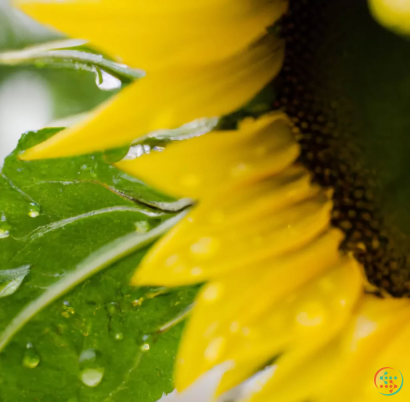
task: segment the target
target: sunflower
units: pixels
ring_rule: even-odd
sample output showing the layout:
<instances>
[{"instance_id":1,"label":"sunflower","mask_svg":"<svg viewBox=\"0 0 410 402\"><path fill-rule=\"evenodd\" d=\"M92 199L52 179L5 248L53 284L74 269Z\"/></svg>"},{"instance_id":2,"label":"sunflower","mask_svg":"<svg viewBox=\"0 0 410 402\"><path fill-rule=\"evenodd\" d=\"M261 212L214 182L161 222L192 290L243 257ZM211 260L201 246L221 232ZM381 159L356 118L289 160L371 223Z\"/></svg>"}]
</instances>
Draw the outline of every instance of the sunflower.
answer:
<instances>
[{"instance_id":1,"label":"sunflower","mask_svg":"<svg viewBox=\"0 0 410 402\"><path fill-rule=\"evenodd\" d=\"M182 392L212 368L230 360L235 364L222 378L217 393L222 395L273 361L275 369L264 385L249 397L251 402L373 401L396 392L397 384L376 376L380 368L394 367L409 377L408 349L410 309L409 290L408 269L398 269L398 256L387 247L385 232L378 227L377 212L370 209L371 193L367 186L370 181L358 163L348 164L350 148L338 149L336 138L344 128L339 114L351 115L334 101L322 106L326 88L317 89L311 66L321 68L317 34L309 34L313 23L324 27L320 16L343 12L341 3L294 1L281 26L288 44L284 69L279 79L276 111L242 119L236 127L169 144L164 151L117 163L119 168L176 197L191 197L196 203L188 215L151 249L134 275L133 285L178 286L203 283L181 341L176 364L175 385ZM228 115L247 103L277 75L284 60L284 46L273 28L288 6L283 0L212 0L182 1L92 0L44 1L18 0L19 7L40 21L50 24L72 36L87 39L97 47L133 67L145 69L148 74L96 111L90 120L66 130L21 155L24 160L69 156L128 144L154 130L176 127L199 118ZM400 1L373 0L371 9L386 24L406 33L406 24L401 20ZM398 400L409 400L410 390L405 387L394 397ZM312 16L314 7L322 10Z\"/></svg>"}]
</instances>

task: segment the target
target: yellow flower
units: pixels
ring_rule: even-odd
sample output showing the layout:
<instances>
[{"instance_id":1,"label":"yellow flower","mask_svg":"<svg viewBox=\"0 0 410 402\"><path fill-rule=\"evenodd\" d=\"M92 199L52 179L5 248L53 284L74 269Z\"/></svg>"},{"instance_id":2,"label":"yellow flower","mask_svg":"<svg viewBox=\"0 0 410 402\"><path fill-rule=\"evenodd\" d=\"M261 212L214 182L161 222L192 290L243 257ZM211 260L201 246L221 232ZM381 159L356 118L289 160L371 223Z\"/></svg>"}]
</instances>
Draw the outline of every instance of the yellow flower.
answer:
<instances>
[{"instance_id":1,"label":"yellow flower","mask_svg":"<svg viewBox=\"0 0 410 402\"><path fill-rule=\"evenodd\" d=\"M388 28L392 30L406 35L410 35L410 0L369 0L370 9L376 18L384 25Z\"/></svg>"},{"instance_id":2,"label":"yellow flower","mask_svg":"<svg viewBox=\"0 0 410 402\"><path fill-rule=\"evenodd\" d=\"M100 107L91 119L80 125L67 130L25 153L22 159L33 159L68 156L130 144L134 140L152 131L176 127L198 118L220 116L235 111L252 98L277 74L282 64L283 43L274 36L266 33L267 29L285 10L286 3L282 0L245 0L177 1L115 0L85 1L78 0L58 1L32 1L20 0L16 2L22 9L42 22L47 22L69 34L86 39L112 54L117 54L129 65L147 70L147 76L124 90L112 100Z\"/></svg>"},{"instance_id":3,"label":"yellow flower","mask_svg":"<svg viewBox=\"0 0 410 402\"><path fill-rule=\"evenodd\" d=\"M350 253L341 251L342 231L331 226L332 192L313 183L309 171L297 162L300 149L288 118L280 112L242 121L237 130L212 132L203 136L171 144L161 153L154 153L117 164L121 169L174 196L192 198L198 202L187 216L150 250L133 277L133 284L175 286L204 283L186 328L177 358L175 382L179 390L185 390L203 374L223 362L234 361L234 367L223 376L218 394L232 388L272 361L276 367L270 379L250 397L250 402L368 402L383 399L373 384L374 374L382 367L391 366L401 370L410 379L407 342L410 335L410 303L408 299L382 298L372 294L362 267ZM153 130L176 127L197 118L219 116L232 112L249 100L275 76L282 62L282 43L265 31L284 11L287 5L281 0L213 0L182 1L103 0L39 1L18 0L21 7L31 15L72 35L90 40L101 49L121 58L132 66L147 69L147 77L121 92L119 96L97 111L93 119L65 131L24 154L24 159L67 156L127 144ZM410 388L406 387L395 397L397 401L409 400Z\"/></svg>"},{"instance_id":4,"label":"yellow flower","mask_svg":"<svg viewBox=\"0 0 410 402\"><path fill-rule=\"evenodd\" d=\"M287 0L173 0L157 0L153 1L139 0L13 0L21 9L39 21L51 25L73 37L89 40L101 50L118 58L128 65L144 69L148 71L161 69L165 67L200 66L225 59L241 51L264 34L267 27L271 25L287 10Z\"/></svg>"},{"instance_id":5,"label":"yellow flower","mask_svg":"<svg viewBox=\"0 0 410 402\"><path fill-rule=\"evenodd\" d=\"M235 361L235 367L224 376L219 388L219 394L242 382L269 361L275 358L276 371L264 387L251 398L252 402L313 401L374 401L379 395L373 383L374 372L388 364L410 374L409 366L394 347L395 337L402 338L400 345L405 351L406 324L410 317L410 302L405 299L381 299L365 292L369 289L361 267L353 257L338 250L344 234L330 226L331 195L311 182L309 172L294 162L298 154L297 144L292 138L291 126L284 115L265 115L257 121L244 121L237 133L212 133L169 147L161 154L150 154L132 161L119 162L118 166L166 191L173 186L174 194L197 197L200 201L186 218L157 243L144 259L133 279L134 285L160 285L173 286L207 282L200 293L184 334L176 365L176 385L179 390L185 389L211 368L226 361ZM399 398L408 398L410 391L403 389ZM389 345L390 352L383 351L385 343ZM345 377L354 385L346 387Z\"/></svg>"}]
</instances>

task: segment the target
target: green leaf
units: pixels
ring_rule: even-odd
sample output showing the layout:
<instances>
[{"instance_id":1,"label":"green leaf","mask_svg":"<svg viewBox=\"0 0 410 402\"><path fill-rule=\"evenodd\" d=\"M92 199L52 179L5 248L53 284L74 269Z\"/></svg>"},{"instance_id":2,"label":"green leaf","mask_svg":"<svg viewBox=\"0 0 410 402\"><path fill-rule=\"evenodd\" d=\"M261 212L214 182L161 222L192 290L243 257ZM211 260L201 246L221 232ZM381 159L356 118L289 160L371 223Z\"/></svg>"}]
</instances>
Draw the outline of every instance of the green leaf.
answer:
<instances>
[{"instance_id":1,"label":"green leaf","mask_svg":"<svg viewBox=\"0 0 410 402\"><path fill-rule=\"evenodd\" d=\"M79 40L65 40L50 42L31 46L21 50L16 50L0 53L0 64L11 66L22 65L34 65L38 67L46 67L65 68L89 71L96 73L97 79L97 84L103 89L109 89L103 85L107 75L115 77L125 83L128 83L144 76L144 71L136 69L114 62L99 54L96 54L82 46L87 42Z\"/></svg>"},{"instance_id":2,"label":"green leaf","mask_svg":"<svg viewBox=\"0 0 410 402\"><path fill-rule=\"evenodd\" d=\"M0 402L29 401L114 401L153 402L173 389L172 376L173 364L183 325L181 321L192 302L197 289L133 288L129 286L130 279L150 244L183 216L187 201L177 201L163 195L119 171L106 162L106 155L100 154L57 160L22 162L17 157L21 151L55 134L60 129L48 129L23 136L17 150L7 158L0 179L0 230L3 234L0 240L0 296L9 281L21 281L7 297L0 298Z\"/></svg>"}]
</instances>

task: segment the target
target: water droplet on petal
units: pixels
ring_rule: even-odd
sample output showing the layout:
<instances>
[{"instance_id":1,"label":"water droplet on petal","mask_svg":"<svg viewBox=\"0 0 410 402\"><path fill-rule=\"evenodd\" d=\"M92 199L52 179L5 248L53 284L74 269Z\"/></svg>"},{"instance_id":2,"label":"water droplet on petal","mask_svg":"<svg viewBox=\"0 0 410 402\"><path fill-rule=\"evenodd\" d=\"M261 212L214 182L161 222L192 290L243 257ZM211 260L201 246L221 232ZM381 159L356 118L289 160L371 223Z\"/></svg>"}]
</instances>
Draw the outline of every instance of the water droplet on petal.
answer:
<instances>
[{"instance_id":1,"label":"water droplet on petal","mask_svg":"<svg viewBox=\"0 0 410 402\"><path fill-rule=\"evenodd\" d=\"M211 342L204 352L204 358L210 362L215 362L219 358L223 351L226 343L224 338L222 337L218 337L211 341Z\"/></svg>"},{"instance_id":2,"label":"water droplet on petal","mask_svg":"<svg viewBox=\"0 0 410 402\"><path fill-rule=\"evenodd\" d=\"M322 324L324 321L326 313L325 307L320 303L315 302L311 302L304 305L303 309L296 316L296 320L299 325L303 327L314 327Z\"/></svg>"},{"instance_id":3,"label":"water droplet on petal","mask_svg":"<svg viewBox=\"0 0 410 402\"><path fill-rule=\"evenodd\" d=\"M191 269L191 274L194 276L198 276L202 274L203 270L199 267L195 267Z\"/></svg>"},{"instance_id":4,"label":"water droplet on petal","mask_svg":"<svg viewBox=\"0 0 410 402\"><path fill-rule=\"evenodd\" d=\"M213 302L217 300L221 295L223 290L221 284L213 283L215 284L208 285L202 295L203 299L207 301L208 302Z\"/></svg>"},{"instance_id":5,"label":"water droplet on petal","mask_svg":"<svg viewBox=\"0 0 410 402\"><path fill-rule=\"evenodd\" d=\"M237 333L239 331L240 327L239 323L236 321L235 321L231 323L230 328L230 332L233 333Z\"/></svg>"},{"instance_id":6,"label":"water droplet on petal","mask_svg":"<svg viewBox=\"0 0 410 402\"><path fill-rule=\"evenodd\" d=\"M201 258L208 258L214 255L215 255L219 248L219 243L215 238L209 237L203 237L197 242L192 245L191 245L190 249L191 253L194 257Z\"/></svg>"},{"instance_id":7,"label":"water droplet on petal","mask_svg":"<svg viewBox=\"0 0 410 402\"><path fill-rule=\"evenodd\" d=\"M33 369L37 367L39 365L40 361L40 357L36 351L31 343L27 343L26 348L23 359L23 366L26 368Z\"/></svg>"},{"instance_id":8,"label":"water droplet on petal","mask_svg":"<svg viewBox=\"0 0 410 402\"><path fill-rule=\"evenodd\" d=\"M80 376L81 380L86 386L90 387L94 387L98 386L101 382L103 378L104 374L104 369L102 368L97 368L95 369L89 368L82 370Z\"/></svg>"},{"instance_id":9,"label":"water droplet on petal","mask_svg":"<svg viewBox=\"0 0 410 402\"><path fill-rule=\"evenodd\" d=\"M171 267L175 265L179 260L179 256L177 255L171 255L166 259L165 264L167 267Z\"/></svg>"}]
</instances>

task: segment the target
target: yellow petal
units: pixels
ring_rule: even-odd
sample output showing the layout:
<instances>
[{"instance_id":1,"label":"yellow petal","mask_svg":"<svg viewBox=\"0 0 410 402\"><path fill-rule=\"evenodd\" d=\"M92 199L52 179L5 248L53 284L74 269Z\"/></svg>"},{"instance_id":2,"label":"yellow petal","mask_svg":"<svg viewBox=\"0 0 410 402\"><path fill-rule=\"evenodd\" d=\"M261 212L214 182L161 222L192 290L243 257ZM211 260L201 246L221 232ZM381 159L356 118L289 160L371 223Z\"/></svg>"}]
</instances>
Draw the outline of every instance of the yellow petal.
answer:
<instances>
[{"instance_id":1,"label":"yellow petal","mask_svg":"<svg viewBox=\"0 0 410 402\"><path fill-rule=\"evenodd\" d=\"M353 315L349 324L336 339L331 342L321 351L311 358L286 361L278 362L278 367L272 378L261 391L254 395L249 401L254 402L294 402L304 400L313 400L319 402L341 402L347 400L357 402L367 401L362 393L367 381L373 382L374 373L369 379L367 374L369 369L377 357L390 341L394 341L394 336L410 318L410 301L405 299L380 299L373 296L367 295L358 311ZM349 385L347 388L345 379L348 379Z\"/></svg>"},{"instance_id":2,"label":"yellow petal","mask_svg":"<svg viewBox=\"0 0 410 402\"><path fill-rule=\"evenodd\" d=\"M303 177L286 184L280 182L281 177L271 178L271 192L260 191L255 205L237 202L246 197L247 190L258 194L257 189L244 187L239 193L237 191L201 204L152 248L139 267L132 281L133 285L156 285L171 286L202 282L238 268L258 263L269 257L279 256L298 249L326 230L329 223L332 204L324 193L317 188L306 183ZM254 184L263 188L269 187L263 182ZM218 209L218 203L223 207Z\"/></svg>"},{"instance_id":3,"label":"yellow petal","mask_svg":"<svg viewBox=\"0 0 410 402\"><path fill-rule=\"evenodd\" d=\"M88 120L64 131L24 153L21 157L26 160L68 156L107 149L130 144L134 140L152 131L177 127L199 118L225 115L239 108L254 96L274 77L281 67L283 55L282 43L270 35L247 50L224 61L194 69L180 69L153 73L126 88L112 100L98 109Z\"/></svg>"},{"instance_id":4,"label":"yellow petal","mask_svg":"<svg viewBox=\"0 0 410 402\"><path fill-rule=\"evenodd\" d=\"M198 137L183 141L177 141L166 148L164 152L154 152L132 160L120 162L116 166L130 174L161 190L166 193L179 197L190 197L196 199L201 199L217 191L219 187L229 185L233 182L244 181L280 172L294 161L299 153L299 147L295 141L288 120L284 114L271 114L262 117L255 121L249 120L244 121L238 131L220 132L214 132Z\"/></svg>"},{"instance_id":5,"label":"yellow petal","mask_svg":"<svg viewBox=\"0 0 410 402\"><path fill-rule=\"evenodd\" d=\"M48 0L18 0L14 3L28 14L39 21L51 25L72 37L89 40L103 51L114 56L119 56L124 63L150 71L175 65L181 66L207 64L230 56L243 49L266 32L266 27L270 26L286 11L287 0L215 0L211 1L165 0L93 0Z\"/></svg>"},{"instance_id":6,"label":"yellow petal","mask_svg":"<svg viewBox=\"0 0 410 402\"><path fill-rule=\"evenodd\" d=\"M381 24L394 31L408 35L410 34L410 0L369 0L370 8L374 16Z\"/></svg>"},{"instance_id":7,"label":"yellow petal","mask_svg":"<svg viewBox=\"0 0 410 402\"><path fill-rule=\"evenodd\" d=\"M410 388L408 385L408 380L410 377L410 350L409 346L410 334L410 325L406 324L404 328L396 333L392 333L386 347L383 345L376 358L363 374L363 388L360 393L361 400L368 402L379 401L383 401L384 396L379 393L384 393L390 396L394 392L394 401L401 402L408 402L410 399ZM379 371L387 366L394 370L388 370L388 374L394 374L391 380L389 375L387 387L383 381L377 381L380 379L379 375L383 375L385 371ZM368 381L368 379L373 379L373 381ZM383 384L383 388L379 387ZM378 376L375 375L379 372Z\"/></svg>"},{"instance_id":8,"label":"yellow petal","mask_svg":"<svg viewBox=\"0 0 410 402\"><path fill-rule=\"evenodd\" d=\"M305 253L301 253L292 261L291 257L282 265L259 269L258 279L252 279L248 273L242 277L244 297L240 298L239 289L232 284L239 282L234 277L208 285L201 294L184 337L177 365L177 386L185 388L204 372L220 362L233 360L236 364L234 369L225 375L218 391L223 392L238 384L278 354L282 353L303 356L316 350L338 332L347 320L361 292L361 274L357 263L351 259L341 260L337 250L337 243L331 244L332 251L327 254L322 247L336 238L327 237L320 240ZM308 283L305 287L300 287L325 269L331 269L328 273ZM319 265L312 274L303 272L303 268L315 264ZM231 303L231 294L239 305L236 309ZM245 288L245 279L249 280L250 289ZM298 274L300 278L293 285L293 280ZM231 308L224 306L225 299ZM325 256L321 262L321 253Z\"/></svg>"},{"instance_id":9,"label":"yellow petal","mask_svg":"<svg viewBox=\"0 0 410 402\"><path fill-rule=\"evenodd\" d=\"M230 333L235 334L240 328L239 321L246 315L248 321L270 310L282 299L295 291L310 280L336 263L339 258L339 245L343 235L335 229L326 233L311 244L293 254L280 258L273 258L256 265L253 269L247 267L211 282L204 287L197 298L195 307L184 334L177 361L176 382L179 389L184 389L207 368L198 364L199 357L203 358L205 350L209 347L210 339L223 337ZM247 365L250 373L253 369L248 360ZM307 265L312 269L304 269ZM242 371L246 376L247 370Z\"/></svg>"}]
</instances>

